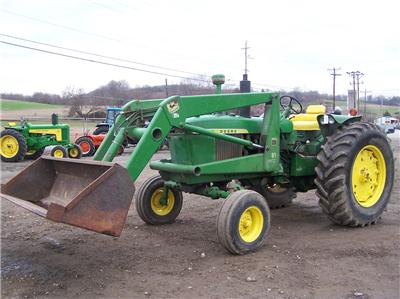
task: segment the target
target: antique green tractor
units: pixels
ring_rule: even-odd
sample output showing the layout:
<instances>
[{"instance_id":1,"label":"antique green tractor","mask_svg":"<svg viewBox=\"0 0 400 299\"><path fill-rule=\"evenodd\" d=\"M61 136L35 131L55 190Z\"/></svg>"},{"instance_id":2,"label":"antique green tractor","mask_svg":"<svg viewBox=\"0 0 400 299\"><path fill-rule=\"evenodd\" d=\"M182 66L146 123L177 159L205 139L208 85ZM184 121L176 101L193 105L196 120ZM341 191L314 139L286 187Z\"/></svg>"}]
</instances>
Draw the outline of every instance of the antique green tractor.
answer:
<instances>
[{"instance_id":1,"label":"antique green tractor","mask_svg":"<svg viewBox=\"0 0 400 299\"><path fill-rule=\"evenodd\" d=\"M70 132L68 124L59 124L57 115L53 114L52 117L52 124L33 124L24 120L18 125L15 123L9 123L1 133L0 142L0 150L1 160L5 162L17 162L26 159L34 160L41 156L44 153L45 149L48 150L50 155L55 157L62 158L68 157L78 159L82 156L81 148L78 145L70 143Z\"/></svg>"},{"instance_id":2,"label":"antique green tractor","mask_svg":"<svg viewBox=\"0 0 400 299\"><path fill-rule=\"evenodd\" d=\"M270 209L290 204L296 193L315 189L323 212L338 225L363 226L375 223L385 208L390 198L394 175L393 155L388 140L383 132L373 124L361 122L361 117L326 114L324 106L312 105L303 113L301 103L294 98L271 93L220 94L223 77L216 75L217 95L173 96L163 100L132 101L125 105L94 157L94 161L83 162L66 159L40 158L2 187L2 197L48 219L115 236L120 236L135 190L134 184L148 162L160 175L149 178L137 189L135 205L140 218L148 224L159 225L173 222L180 213L183 202L183 193L199 194L214 199L223 198L217 219L217 235L222 245L232 254L243 254L257 249L263 245L270 229ZM124 167L116 163L111 163L126 135L140 140ZM265 112L262 117L250 118L224 113L229 110L259 104L265 105ZM149 161L167 136L169 140L171 155L169 159ZM144 119L151 118L150 124L144 129Z\"/></svg>"}]
</instances>

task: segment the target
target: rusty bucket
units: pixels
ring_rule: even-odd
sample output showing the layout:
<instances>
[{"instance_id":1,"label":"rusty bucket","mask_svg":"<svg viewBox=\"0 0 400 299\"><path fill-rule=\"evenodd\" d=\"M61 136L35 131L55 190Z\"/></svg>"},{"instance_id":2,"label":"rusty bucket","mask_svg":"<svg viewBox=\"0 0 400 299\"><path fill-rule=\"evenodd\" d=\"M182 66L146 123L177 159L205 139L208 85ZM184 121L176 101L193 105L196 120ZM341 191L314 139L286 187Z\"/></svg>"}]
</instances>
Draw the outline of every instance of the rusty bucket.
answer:
<instances>
[{"instance_id":1,"label":"rusty bucket","mask_svg":"<svg viewBox=\"0 0 400 299\"><path fill-rule=\"evenodd\" d=\"M56 222L64 223L101 233L114 236L120 236L135 191L134 186L126 169L120 165L115 163L76 160L72 159L61 159L50 157L41 157L1 187L1 197L10 201L38 215Z\"/></svg>"}]
</instances>

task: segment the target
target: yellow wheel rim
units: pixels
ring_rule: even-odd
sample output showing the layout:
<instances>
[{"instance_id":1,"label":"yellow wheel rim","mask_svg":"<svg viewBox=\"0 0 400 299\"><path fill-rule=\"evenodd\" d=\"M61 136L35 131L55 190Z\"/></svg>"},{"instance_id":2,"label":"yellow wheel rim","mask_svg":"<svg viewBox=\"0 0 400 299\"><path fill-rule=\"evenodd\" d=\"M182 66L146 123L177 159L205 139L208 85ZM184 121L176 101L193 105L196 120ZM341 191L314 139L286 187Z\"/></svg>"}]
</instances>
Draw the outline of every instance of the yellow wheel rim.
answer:
<instances>
[{"instance_id":1,"label":"yellow wheel rim","mask_svg":"<svg viewBox=\"0 0 400 299\"><path fill-rule=\"evenodd\" d=\"M64 156L64 152L62 150L58 149L56 149L53 154L54 157L59 158L63 158Z\"/></svg>"},{"instance_id":2,"label":"yellow wheel rim","mask_svg":"<svg viewBox=\"0 0 400 299\"><path fill-rule=\"evenodd\" d=\"M151 198L151 207L153 212L157 215L161 216L165 216L169 214L172 210L174 206L175 202L175 197L172 191L170 190L169 190L167 199L167 203L165 204L162 203L161 200L163 197L165 190L163 187L158 189L156 189Z\"/></svg>"},{"instance_id":3,"label":"yellow wheel rim","mask_svg":"<svg viewBox=\"0 0 400 299\"><path fill-rule=\"evenodd\" d=\"M79 154L79 153L78 149L74 148L71 148L69 151L69 156L73 158L76 158Z\"/></svg>"},{"instance_id":4,"label":"yellow wheel rim","mask_svg":"<svg viewBox=\"0 0 400 299\"><path fill-rule=\"evenodd\" d=\"M1 155L6 158L11 158L18 154L19 149L19 145L18 141L14 136L10 135L6 135L2 137L1 138L0 143Z\"/></svg>"},{"instance_id":5,"label":"yellow wheel rim","mask_svg":"<svg viewBox=\"0 0 400 299\"><path fill-rule=\"evenodd\" d=\"M381 151L375 146L371 145L367 145L360 150L355 159L352 170L352 182L351 180L352 191L357 203L366 208L370 207L378 202L383 192L386 180L386 168L385 159Z\"/></svg>"},{"instance_id":6,"label":"yellow wheel rim","mask_svg":"<svg viewBox=\"0 0 400 299\"><path fill-rule=\"evenodd\" d=\"M239 233L242 240L248 243L255 241L260 235L262 231L264 223L264 219L263 215L261 211L257 206L251 206L245 210L242 214L240 218L238 227Z\"/></svg>"}]
</instances>

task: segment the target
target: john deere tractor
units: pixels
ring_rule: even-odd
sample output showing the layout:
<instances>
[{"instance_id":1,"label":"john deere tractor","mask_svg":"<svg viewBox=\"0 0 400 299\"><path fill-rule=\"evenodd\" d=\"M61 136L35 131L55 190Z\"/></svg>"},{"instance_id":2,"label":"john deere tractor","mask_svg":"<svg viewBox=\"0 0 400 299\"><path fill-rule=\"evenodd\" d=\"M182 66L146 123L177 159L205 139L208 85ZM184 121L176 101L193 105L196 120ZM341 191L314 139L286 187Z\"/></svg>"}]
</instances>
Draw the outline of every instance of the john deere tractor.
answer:
<instances>
[{"instance_id":1,"label":"john deere tractor","mask_svg":"<svg viewBox=\"0 0 400 299\"><path fill-rule=\"evenodd\" d=\"M64 158L68 157L78 159L82 156L81 148L78 145L70 143L70 132L68 124L59 124L57 115L53 114L52 117L52 124L33 124L24 120L18 125L15 123L9 123L1 133L0 142L0 148L1 160L5 162L17 162L23 160L24 158L34 160L41 156L45 150L49 152L50 155L58 158Z\"/></svg>"},{"instance_id":2,"label":"john deere tractor","mask_svg":"<svg viewBox=\"0 0 400 299\"><path fill-rule=\"evenodd\" d=\"M173 222L181 211L184 193L192 193L223 201L217 217L217 235L223 247L233 254L243 254L260 248L267 238L271 222L270 209L290 204L296 193L315 189L322 210L335 224L351 226L363 226L375 223L384 210L390 198L394 175L393 155L388 140L385 135L376 125L362 122L360 117L326 114L324 106L310 105L303 114L302 104L296 98L269 93L221 94L221 85L224 80L223 76L214 76L214 83L218 85L216 95L174 96L160 100L132 101L125 105L94 157L94 161L83 162L66 159L40 158L2 187L2 197L7 199L47 219L72 225L114 236L120 236L135 190L134 184L148 162L153 170L157 170L159 174L148 179L137 189L135 203L136 210L142 220L151 225L160 225ZM124 167L112 162L120 146L127 135L140 140ZM224 113L228 110L262 104L266 107L263 117L250 118ZM166 136L169 140L171 155L169 159L149 162ZM142 125L144 119L153 117L146 129Z\"/></svg>"}]
</instances>

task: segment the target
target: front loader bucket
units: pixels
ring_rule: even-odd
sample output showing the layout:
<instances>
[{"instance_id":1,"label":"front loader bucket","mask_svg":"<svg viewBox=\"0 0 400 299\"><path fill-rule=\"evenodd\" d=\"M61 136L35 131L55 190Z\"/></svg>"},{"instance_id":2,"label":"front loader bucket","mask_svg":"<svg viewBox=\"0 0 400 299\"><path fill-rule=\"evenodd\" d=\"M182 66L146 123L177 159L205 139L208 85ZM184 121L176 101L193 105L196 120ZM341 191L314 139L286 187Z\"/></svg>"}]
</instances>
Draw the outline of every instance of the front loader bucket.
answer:
<instances>
[{"instance_id":1,"label":"front loader bucket","mask_svg":"<svg viewBox=\"0 0 400 299\"><path fill-rule=\"evenodd\" d=\"M109 235L120 236L135 191L133 183L126 169L118 164L104 162L86 161L71 159L59 159L51 157L44 157L37 160L1 187L1 197L10 201L38 215L56 222L60 222Z\"/></svg>"}]
</instances>

